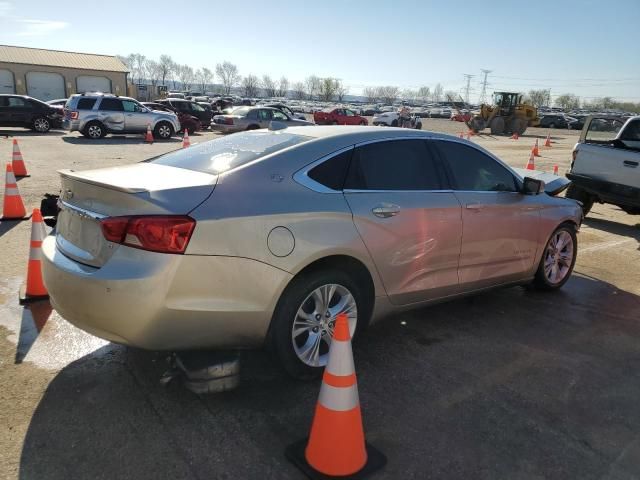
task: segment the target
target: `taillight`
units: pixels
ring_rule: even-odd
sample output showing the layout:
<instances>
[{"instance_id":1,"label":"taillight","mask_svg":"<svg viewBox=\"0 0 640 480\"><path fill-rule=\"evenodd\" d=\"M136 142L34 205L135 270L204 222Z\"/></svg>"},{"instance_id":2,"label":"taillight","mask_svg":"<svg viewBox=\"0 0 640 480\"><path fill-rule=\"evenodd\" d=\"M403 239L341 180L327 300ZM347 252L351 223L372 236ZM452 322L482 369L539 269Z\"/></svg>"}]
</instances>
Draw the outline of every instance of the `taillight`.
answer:
<instances>
[{"instance_id":1,"label":"taillight","mask_svg":"<svg viewBox=\"0 0 640 480\"><path fill-rule=\"evenodd\" d=\"M70 114L70 119L74 120L78 119L79 115L79 112L77 111L71 111Z\"/></svg>"},{"instance_id":2,"label":"taillight","mask_svg":"<svg viewBox=\"0 0 640 480\"><path fill-rule=\"evenodd\" d=\"M163 253L184 253L196 224L195 220L187 216L129 216L125 217L110 217L101 220L102 233L107 241L145 250Z\"/></svg>"},{"instance_id":3,"label":"taillight","mask_svg":"<svg viewBox=\"0 0 640 480\"><path fill-rule=\"evenodd\" d=\"M233 125L234 124L233 119L234 118L229 117L225 117L225 124L229 125Z\"/></svg>"}]
</instances>

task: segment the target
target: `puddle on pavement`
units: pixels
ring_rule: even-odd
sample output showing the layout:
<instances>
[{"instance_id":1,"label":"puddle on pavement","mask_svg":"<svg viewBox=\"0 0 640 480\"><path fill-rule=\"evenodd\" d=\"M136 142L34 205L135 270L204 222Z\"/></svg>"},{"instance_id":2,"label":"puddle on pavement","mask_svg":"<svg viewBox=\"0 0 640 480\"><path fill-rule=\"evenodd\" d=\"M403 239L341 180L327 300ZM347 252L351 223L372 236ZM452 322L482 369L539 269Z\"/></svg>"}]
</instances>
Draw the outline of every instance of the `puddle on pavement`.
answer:
<instances>
[{"instance_id":1,"label":"puddle on pavement","mask_svg":"<svg viewBox=\"0 0 640 480\"><path fill-rule=\"evenodd\" d=\"M109 342L98 338L84 332L67 322L52 309L48 301L35 302L27 306L21 306L18 302L18 291L23 278L0 279L0 326L7 330L6 340L15 346L15 357L10 359L2 358L2 363L17 363L30 362L40 368L51 370L58 370L72 362L109 344ZM100 351L106 354L111 350L107 348Z\"/></svg>"}]
</instances>

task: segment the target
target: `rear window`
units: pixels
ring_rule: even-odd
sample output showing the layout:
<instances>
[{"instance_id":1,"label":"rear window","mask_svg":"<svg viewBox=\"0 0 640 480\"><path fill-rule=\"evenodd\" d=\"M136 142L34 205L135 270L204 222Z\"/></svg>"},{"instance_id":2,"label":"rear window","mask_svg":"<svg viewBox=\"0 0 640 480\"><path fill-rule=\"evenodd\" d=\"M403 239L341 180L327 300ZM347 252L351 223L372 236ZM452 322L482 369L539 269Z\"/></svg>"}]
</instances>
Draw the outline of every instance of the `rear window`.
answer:
<instances>
[{"instance_id":1,"label":"rear window","mask_svg":"<svg viewBox=\"0 0 640 480\"><path fill-rule=\"evenodd\" d=\"M93 98L80 98L77 104L77 109L80 110L91 110L95 104L97 99Z\"/></svg>"},{"instance_id":2,"label":"rear window","mask_svg":"<svg viewBox=\"0 0 640 480\"><path fill-rule=\"evenodd\" d=\"M121 100L112 98L103 98L98 109L108 111L124 111L123 106Z\"/></svg>"},{"instance_id":3,"label":"rear window","mask_svg":"<svg viewBox=\"0 0 640 480\"><path fill-rule=\"evenodd\" d=\"M284 149L307 141L313 138L280 131L278 132L242 132L217 139L164 155L151 161L151 163L176 167L214 174L222 173Z\"/></svg>"}]
</instances>

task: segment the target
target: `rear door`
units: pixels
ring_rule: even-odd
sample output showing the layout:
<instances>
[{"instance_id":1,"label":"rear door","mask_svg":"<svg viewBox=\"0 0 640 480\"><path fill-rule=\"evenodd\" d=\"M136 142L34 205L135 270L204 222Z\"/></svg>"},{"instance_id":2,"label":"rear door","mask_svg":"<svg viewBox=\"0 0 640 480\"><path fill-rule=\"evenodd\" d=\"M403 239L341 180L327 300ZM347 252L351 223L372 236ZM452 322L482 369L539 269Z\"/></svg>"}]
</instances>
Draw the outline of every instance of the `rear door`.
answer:
<instances>
[{"instance_id":1,"label":"rear door","mask_svg":"<svg viewBox=\"0 0 640 480\"><path fill-rule=\"evenodd\" d=\"M103 97L98 108L99 112L99 118L102 122L110 131L117 132L125 132L125 115L122 100L118 98Z\"/></svg>"},{"instance_id":2,"label":"rear door","mask_svg":"<svg viewBox=\"0 0 640 480\"><path fill-rule=\"evenodd\" d=\"M268 128L270 122L272 118L272 111L268 109L258 109L257 112L258 123L260 126L260 128Z\"/></svg>"},{"instance_id":3,"label":"rear door","mask_svg":"<svg viewBox=\"0 0 640 480\"><path fill-rule=\"evenodd\" d=\"M532 269L538 248L541 204L538 196L519 194L519 186L513 173L496 160L477 148L455 141L439 140L433 142L446 164L456 196L461 205L463 230L459 269L460 286L467 291L521 279Z\"/></svg>"},{"instance_id":4,"label":"rear door","mask_svg":"<svg viewBox=\"0 0 640 480\"><path fill-rule=\"evenodd\" d=\"M6 97L6 104L5 111L6 125L11 126L30 126L31 124L34 108L29 101L21 97Z\"/></svg>"},{"instance_id":5,"label":"rear door","mask_svg":"<svg viewBox=\"0 0 640 480\"><path fill-rule=\"evenodd\" d=\"M442 174L437 159L425 141L420 139L405 139L380 141L356 146L345 183L344 194L353 214L354 223L374 262L392 303L402 305L447 296L458 291L458 264L462 233L461 206L453 192L442 190Z\"/></svg>"}]
</instances>

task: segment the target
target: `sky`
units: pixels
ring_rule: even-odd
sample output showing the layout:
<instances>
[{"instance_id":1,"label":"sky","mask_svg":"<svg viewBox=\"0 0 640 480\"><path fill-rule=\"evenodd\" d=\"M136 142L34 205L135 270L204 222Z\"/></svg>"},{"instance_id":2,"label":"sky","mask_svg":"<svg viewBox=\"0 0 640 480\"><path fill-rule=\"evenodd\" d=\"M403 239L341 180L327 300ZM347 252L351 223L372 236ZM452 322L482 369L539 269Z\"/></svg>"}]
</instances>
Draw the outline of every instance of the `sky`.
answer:
<instances>
[{"instance_id":1,"label":"sky","mask_svg":"<svg viewBox=\"0 0 640 480\"><path fill-rule=\"evenodd\" d=\"M463 74L472 74L470 100L476 100L481 90L482 69L489 69L487 93L497 90L525 91L550 87L553 96L571 92L586 100L609 95L619 100L640 102L640 53L637 33L640 22L640 0L568 0L517 2L502 0L421 0L337 0L311 1L273 0L233 2L191 0L185 3L161 0L139 2L115 0L98 4L72 2L64 0L0 0L0 44L106 54L140 53L154 59L168 53L177 63L214 69L216 64L227 60L237 65L241 74L269 75L275 78L285 75L292 83L313 74L340 78L352 94L360 94L365 86L392 85L405 89L440 84L447 90L462 92L465 84Z\"/></svg>"}]
</instances>

